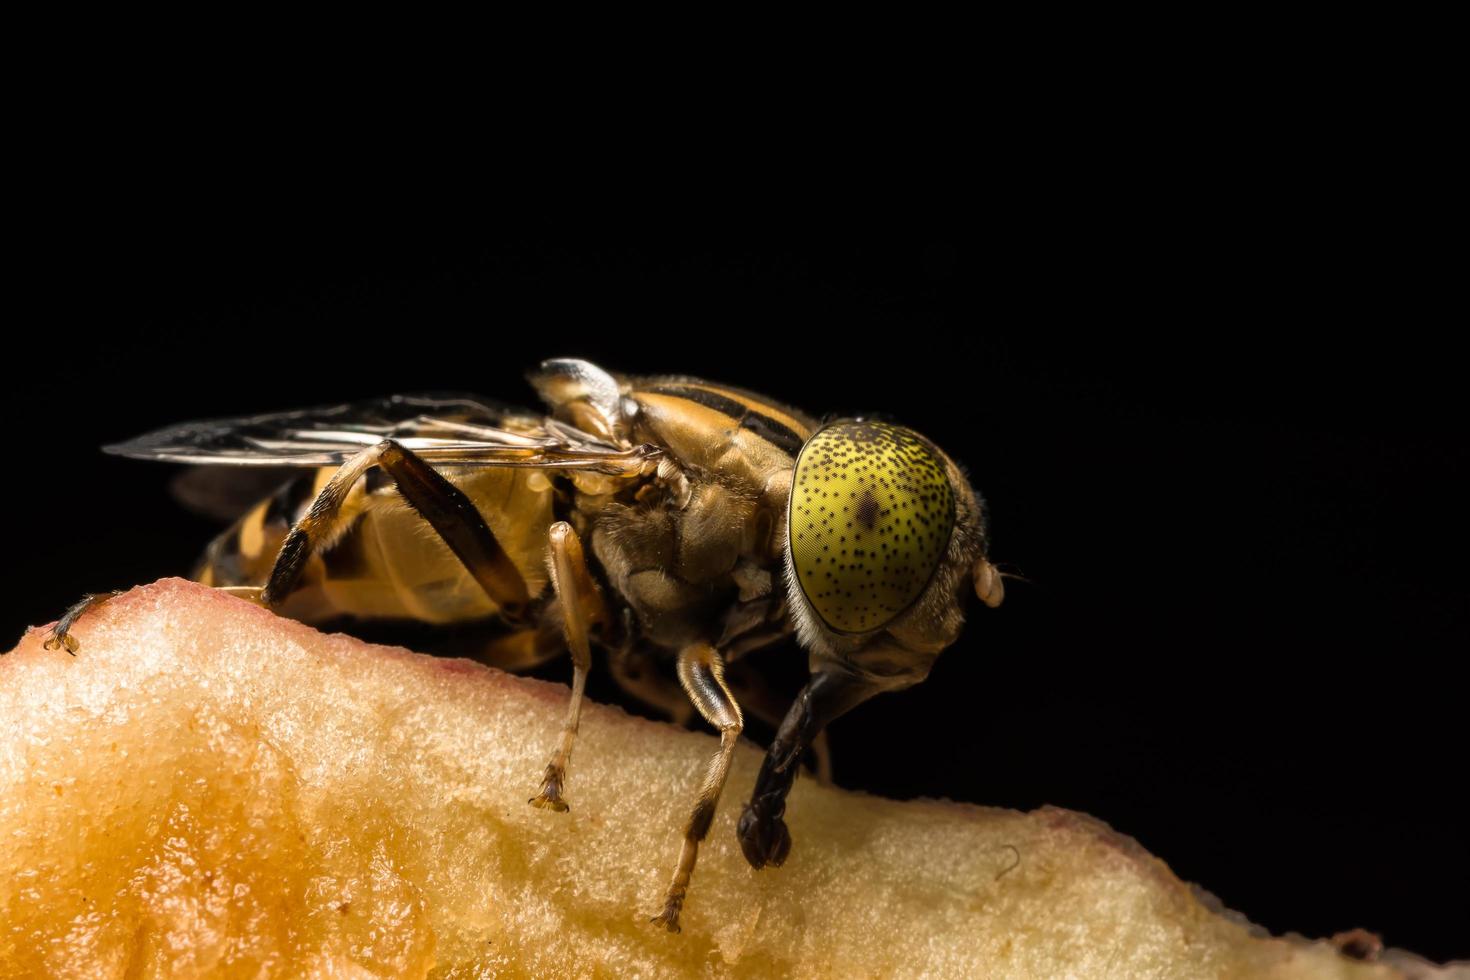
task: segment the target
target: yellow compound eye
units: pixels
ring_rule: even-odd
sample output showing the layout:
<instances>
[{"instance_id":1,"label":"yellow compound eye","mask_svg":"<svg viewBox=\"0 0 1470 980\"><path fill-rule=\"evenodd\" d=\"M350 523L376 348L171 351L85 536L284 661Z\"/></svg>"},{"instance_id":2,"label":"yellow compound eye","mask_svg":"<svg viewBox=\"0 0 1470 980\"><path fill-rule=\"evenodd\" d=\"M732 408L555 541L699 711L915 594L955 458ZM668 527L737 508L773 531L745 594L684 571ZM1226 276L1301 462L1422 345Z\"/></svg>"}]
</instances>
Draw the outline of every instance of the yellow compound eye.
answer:
<instances>
[{"instance_id":1,"label":"yellow compound eye","mask_svg":"<svg viewBox=\"0 0 1470 980\"><path fill-rule=\"evenodd\" d=\"M914 602L926 587L948 545L955 518L955 500L944 463L930 444L908 429L879 422L841 422L821 429L806 442L797 460L788 512L789 544L795 576L809 604L830 629L845 633L864 633L883 627Z\"/></svg>"}]
</instances>

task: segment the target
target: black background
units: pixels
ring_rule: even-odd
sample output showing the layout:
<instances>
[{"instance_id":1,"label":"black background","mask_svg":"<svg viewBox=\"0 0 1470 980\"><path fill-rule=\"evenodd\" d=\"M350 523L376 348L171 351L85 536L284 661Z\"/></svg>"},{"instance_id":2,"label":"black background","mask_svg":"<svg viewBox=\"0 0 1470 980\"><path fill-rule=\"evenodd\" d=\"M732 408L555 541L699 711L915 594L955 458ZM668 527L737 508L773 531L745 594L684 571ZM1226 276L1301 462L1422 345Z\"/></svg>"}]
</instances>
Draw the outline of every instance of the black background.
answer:
<instances>
[{"instance_id":1,"label":"black background","mask_svg":"<svg viewBox=\"0 0 1470 980\"><path fill-rule=\"evenodd\" d=\"M1068 806L1102 818L1270 930L1324 935L1359 925L1432 957L1470 956L1465 920L1470 844L1462 808L1467 730L1460 668L1469 649L1464 371L1423 288L1437 274L1360 208L1290 186L1091 168L1082 183L1061 169L1019 167L978 194L873 217L861 188L820 215L807 207L650 212L640 203L607 213L516 218L441 201L386 212L370 186L343 190L329 174L282 188L123 182L91 196L36 237L22 270L45 295L37 314L12 322L5 382L11 449L8 545L28 559L7 593L0 634L50 620L79 593L183 574L215 528L168 499L169 468L100 456L95 447L182 419L301 406L402 390L462 389L531 404L522 372L545 356L582 356L624 372L685 372L764 391L816 413L882 412L927 434L966 465L993 512L993 557L1026 577L995 612L974 604L966 633L923 686L870 703L833 727L838 783L898 797L939 796L1004 807ZM802 657L793 648L770 667L786 684L798 683Z\"/></svg>"}]
</instances>

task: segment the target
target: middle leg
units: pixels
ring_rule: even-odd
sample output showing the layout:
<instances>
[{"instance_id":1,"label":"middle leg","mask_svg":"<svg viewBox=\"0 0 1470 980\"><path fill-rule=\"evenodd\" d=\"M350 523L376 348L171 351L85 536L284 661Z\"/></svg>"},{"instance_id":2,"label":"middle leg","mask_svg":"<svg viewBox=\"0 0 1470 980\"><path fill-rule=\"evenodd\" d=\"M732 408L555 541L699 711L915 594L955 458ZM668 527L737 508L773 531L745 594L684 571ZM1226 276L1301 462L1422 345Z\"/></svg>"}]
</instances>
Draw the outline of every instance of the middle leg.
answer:
<instances>
[{"instance_id":1,"label":"middle leg","mask_svg":"<svg viewBox=\"0 0 1470 980\"><path fill-rule=\"evenodd\" d=\"M650 921L663 924L671 933L680 931L678 920L696 861L699 845L708 834L743 724L741 710L723 679L724 663L718 651L707 644L699 643L686 648L680 653L677 668L680 681L701 715L721 732L720 749L710 761L694 808L690 815L675 872L666 893L664 910Z\"/></svg>"},{"instance_id":2,"label":"middle leg","mask_svg":"<svg viewBox=\"0 0 1470 980\"><path fill-rule=\"evenodd\" d=\"M569 807L562 797L566 769L579 725L582 700L591 663L590 630L593 625L607 623L608 618L605 605L588 569L580 540L571 525L560 520L550 528L550 559L551 581L562 609L566 643L572 655L574 670L571 698L558 747L546 769L540 792L528 802L537 807L565 813Z\"/></svg>"}]
</instances>

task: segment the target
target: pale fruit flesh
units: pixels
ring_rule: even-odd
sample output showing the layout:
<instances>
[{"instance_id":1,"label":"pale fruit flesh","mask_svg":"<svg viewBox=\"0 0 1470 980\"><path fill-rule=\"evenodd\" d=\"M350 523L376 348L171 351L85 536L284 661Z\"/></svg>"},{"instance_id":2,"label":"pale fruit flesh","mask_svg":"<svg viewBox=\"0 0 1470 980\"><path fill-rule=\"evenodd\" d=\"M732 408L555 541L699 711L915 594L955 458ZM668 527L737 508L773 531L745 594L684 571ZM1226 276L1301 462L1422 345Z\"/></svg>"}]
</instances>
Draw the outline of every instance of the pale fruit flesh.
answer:
<instances>
[{"instance_id":1,"label":"pale fruit flesh","mask_svg":"<svg viewBox=\"0 0 1470 980\"><path fill-rule=\"evenodd\" d=\"M1327 944L1266 938L1214 910L1139 847L1090 818L1051 808L1028 814L938 802L897 803L798 781L788 815L795 846L785 867L754 872L743 860L732 827L760 760L758 748L741 745L713 832L701 852L679 936L652 927L699 781L717 740L588 704L568 776L566 815L528 807L564 716L567 688L318 632L197 585L170 579L121 596L81 620L78 656L44 649L37 629L0 661L0 975L9 977L296 976L597 976L1384 977L1432 974L1419 960L1359 963Z\"/></svg>"}]
</instances>

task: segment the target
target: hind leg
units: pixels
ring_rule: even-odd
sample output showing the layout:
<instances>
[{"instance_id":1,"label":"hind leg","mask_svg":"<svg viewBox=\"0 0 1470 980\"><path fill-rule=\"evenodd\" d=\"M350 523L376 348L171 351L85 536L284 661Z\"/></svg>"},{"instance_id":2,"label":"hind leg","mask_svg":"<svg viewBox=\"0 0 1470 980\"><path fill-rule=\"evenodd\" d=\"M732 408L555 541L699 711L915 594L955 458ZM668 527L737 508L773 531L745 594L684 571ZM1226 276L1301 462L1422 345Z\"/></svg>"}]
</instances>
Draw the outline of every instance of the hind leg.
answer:
<instances>
[{"instance_id":1,"label":"hind leg","mask_svg":"<svg viewBox=\"0 0 1470 980\"><path fill-rule=\"evenodd\" d=\"M71 631L82 616L123 593L122 589L108 592L84 595L81 599L68 608L48 632L47 638L43 643L43 648L49 650L65 649L74 657L81 644ZM222 586L216 589L260 604L261 588L249 587Z\"/></svg>"},{"instance_id":2,"label":"hind leg","mask_svg":"<svg viewBox=\"0 0 1470 980\"><path fill-rule=\"evenodd\" d=\"M121 594L121 590L102 593L84 595L81 599L68 608L48 632L47 638L43 643L44 650L64 649L74 657L80 645L78 640L71 633L72 628L84 614Z\"/></svg>"},{"instance_id":3,"label":"hind leg","mask_svg":"<svg viewBox=\"0 0 1470 980\"><path fill-rule=\"evenodd\" d=\"M343 505L358 482L375 466L386 474L411 508L435 531L497 607L510 618L515 618L529 600L526 584L477 509L465 494L416 454L393 439L386 439L343 462L319 493L308 512L292 526L277 555L261 597L264 604L275 607L293 591L309 558L323 549L344 527Z\"/></svg>"}]
</instances>

